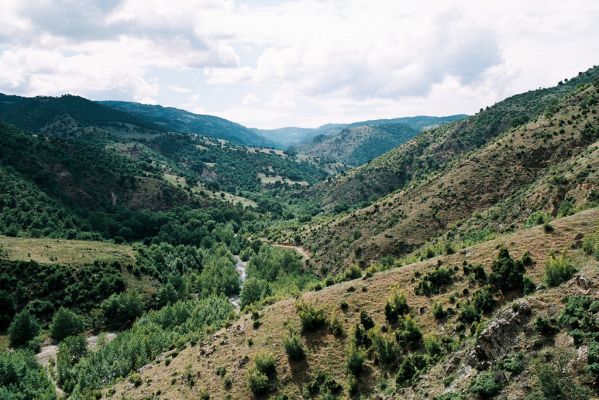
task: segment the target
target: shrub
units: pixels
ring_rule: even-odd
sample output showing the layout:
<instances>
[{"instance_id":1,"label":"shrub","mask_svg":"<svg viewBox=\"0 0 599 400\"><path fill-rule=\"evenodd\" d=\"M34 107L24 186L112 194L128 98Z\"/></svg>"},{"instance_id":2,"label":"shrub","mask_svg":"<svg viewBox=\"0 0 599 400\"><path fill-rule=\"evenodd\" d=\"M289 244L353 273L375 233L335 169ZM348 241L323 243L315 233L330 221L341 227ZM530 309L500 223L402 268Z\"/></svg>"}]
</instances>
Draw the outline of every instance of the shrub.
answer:
<instances>
[{"instance_id":1,"label":"shrub","mask_svg":"<svg viewBox=\"0 0 599 400\"><path fill-rule=\"evenodd\" d=\"M84 331L85 325L83 317L68 309L61 307L54 315L50 327L50 335L55 341L59 342L69 336L75 336L80 334Z\"/></svg>"},{"instance_id":2,"label":"shrub","mask_svg":"<svg viewBox=\"0 0 599 400\"><path fill-rule=\"evenodd\" d=\"M543 354L539 359L535 360L534 367L534 374L537 379L536 389L526 399L542 399L540 400L561 399L584 400L590 398L590 390L576 383L575 379L568 366L572 356L567 351L556 351Z\"/></svg>"},{"instance_id":3,"label":"shrub","mask_svg":"<svg viewBox=\"0 0 599 400\"><path fill-rule=\"evenodd\" d=\"M552 336L559 332L559 328L556 325L556 320L548 320L541 316L536 318L534 323L534 327L537 332L543 336Z\"/></svg>"},{"instance_id":4,"label":"shrub","mask_svg":"<svg viewBox=\"0 0 599 400\"><path fill-rule=\"evenodd\" d=\"M122 328L130 325L143 313L144 305L140 295L131 291L112 295L102 303L101 307L107 325L116 328Z\"/></svg>"},{"instance_id":5,"label":"shrub","mask_svg":"<svg viewBox=\"0 0 599 400\"><path fill-rule=\"evenodd\" d=\"M523 289L523 278L525 270L523 262L512 258L506 248L502 248L499 252L498 258L492 262L492 272L489 281L494 288L504 291L519 289Z\"/></svg>"},{"instance_id":6,"label":"shrub","mask_svg":"<svg viewBox=\"0 0 599 400\"><path fill-rule=\"evenodd\" d=\"M314 398L320 394L320 398L335 398L342 392L343 388L329 373L320 370L313 374L305 389L308 395L304 397Z\"/></svg>"},{"instance_id":7,"label":"shrub","mask_svg":"<svg viewBox=\"0 0 599 400\"><path fill-rule=\"evenodd\" d=\"M438 266L434 270L423 275L415 289L415 293L418 295L432 296L431 295L440 293L444 287L453 283L455 271L451 268L447 268Z\"/></svg>"},{"instance_id":8,"label":"shrub","mask_svg":"<svg viewBox=\"0 0 599 400\"><path fill-rule=\"evenodd\" d=\"M417 349L422 342L422 338L423 336L421 331L414 321L408 316L401 321L402 325L396 333L396 339L399 344L405 347L412 349Z\"/></svg>"},{"instance_id":9,"label":"shrub","mask_svg":"<svg viewBox=\"0 0 599 400\"><path fill-rule=\"evenodd\" d=\"M0 290L0 331L5 329L9 325L13 318L16 311L16 303L14 295L4 290Z\"/></svg>"},{"instance_id":10,"label":"shrub","mask_svg":"<svg viewBox=\"0 0 599 400\"><path fill-rule=\"evenodd\" d=\"M443 308L442 304L439 302L434 302L432 306L432 311L433 315L437 320L441 320L447 317L447 313Z\"/></svg>"},{"instance_id":11,"label":"shrub","mask_svg":"<svg viewBox=\"0 0 599 400\"><path fill-rule=\"evenodd\" d=\"M409 312L409 306L405 294L401 292L395 292L391 298L387 302L384 309L386 318L390 323L394 323L398 320L399 316L403 316Z\"/></svg>"},{"instance_id":12,"label":"shrub","mask_svg":"<svg viewBox=\"0 0 599 400\"><path fill-rule=\"evenodd\" d=\"M326 318L324 310L308 303L303 301L296 304L296 309L301 322L302 330L304 332L312 332L320 329L326 326Z\"/></svg>"},{"instance_id":13,"label":"shrub","mask_svg":"<svg viewBox=\"0 0 599 400\"><path fill-rule=\"evenodd\" d=\"M524 371L526 364L523 352L519 352L504 360L501 364L503 369L515 375L519 375L520 373Z\"/></svg>"},{"instance_id":14,"label":"shrub","mask_svg":"<svg viewBox=\"0 0 599 400\"><path fill-rule=\"evenodd\" d=\"M342 336L344 332L342 323L340 319L338 318L336 314L332 314L329 318L327 322L327 326L329 331L334 335L338 337Z\"/></svg>"},{"instance_id":15,"label":"shrub","mask_svg":"<svg viewBox=\"0 0 599 400\"><path fill-rule=\"evenodd\" d=\"M412 357L405 357L402 361L399 368L398 372L396 376L396 384L400 387L405 387L410 385L414 376L415 376L417 372L417 368L414 364Z\"/></svg>"},{"instance_id":16,"label":"shrub","mask_svg":"<svg viewBox=\"0 0 599 400\"><path fill-rule=\"evenodd\" d=\"M374 327L374 321L366 311L362 310L360 313L360 321L364 329L368 330Z\"/></svg>"},{"instance_id":17,"label":"shrub","mask_svg":"<svg viewBox=\"0 0 599 400\"><path fill-rule=\"evenodd\" d=\"M295 332L290 332L288 336L283 340L283 344L286 352L290 361L299 361L305 359L305 353L301 339Z\"/></svg>"},{"instance_id":18,"label":"shrub","mask_svg":"<svg viewBox=\"0 0 599 400\"><path fill-rule=\"evenodd\" d=\"M365 352L361 350L355 346L351 346L347 354L346 367L349 372L355 376L359 375L363 371L365 358Z\"/></svg>"},{"instance_id":19,"label":"shrub","mask_svg":"<svg viewBox=\"0 0 599 400\"><path fill-rule=\"evenodd\" d=\"M503 377L502 372L494 369L493 369L479 373L475 379L471 382L469 389L470 392L479 396L482 398L491 398L497 395L502 390L503 386Z\"/></svg>"},{"instance_id":20,"label":"shrub","mask_svg":"<svg viewBox=\"0 0 599 400\"><path fill-rule=\"evenodd\" d=\"M571 260L563 254L557 257L553 256L547 261L545 268L545 281L548 286L553 287L558 286L562 283L568 281L577 271L576 267L572 264Z\"/></svg>"},{"instance_id":21,"label":"shrub","mask_svg":"<svg viewBox=\"0 0 599 400\"><path fill-rule=\"evenodd\" d=\"M582 247L585 252L590 255L592 255L596 258L599 259L599 231L595 232L595 233L588 236L584 239Z\"/></svg>"},{"instance_id":22,"label":"shrub","mask_svg":"<svg viewBox=\"0 0 599 400\"><path fill-rule=\"evenodd\" d=\"M370 336L372 344L372 347L375 352L379 361L383 364L388 365L392 365L396 363L398 359L400 354L400 350L396 342L395 338L387 334L382 333L380 330L374 330L370 332Z\"/></svg>"},{"instance_id":23,"label":"shrub","mask_svg":"<svg viewBox=\"0 0 599 400\"><path fill-rule=\"evenodd\" d=\"M17 314L15 316L8 329L9 338L11 346L18 347L26 345L35 337L40 333L40 326L38 322L28 311L24 310Z\"/></svg>"},{"instance_id":24,"label":"shrub","mask_svg":"<svg viewBox=\"0 0 599 400\"><path fill-rule=\"evenodd\" d=\"M276 374L276 360L273 354L268 352L261 352L256 354L254 358L254 363L257 370L264 374L271 380Z\"/></svg>"},{"instance_id":25,"label":"shrub","mask_svg":"<svg viewBox=\"0 0 599 400\"><path fill-rule=\"evenodd\" d=\"M37 362L33 353L26 351L18 350L16 351L0 351L0 393L0 398L10 400L19 400L42 399L52 400L57 398L54 386L48 378L44 370Z\"/></svg>"},{"instance_id":26,"label":"shrub","mask_svg":"<svg viewBox=\"0 0 599 400\"><path fill-rule=\"evenodd\" d=\"M245 282L242 288L240 296L240 303L241 309L251 304L255 303L268 296L272 294L271 286L268 281L262 279L256 278L248 278Z\"/></svg>"},{"instance_id":27,"label":"shrub","mask_svg":"<svg viewBox=\"0 0 599 400\"><path fill-rule=\"evenodd\" d=\"M70 336L64 339L59 346L56 361L57 380L59 385L68 393L72 392L76 383L75 371L73 369L74 365L87 353L87 345L86 338L81 335L79 336Z\"/></svg>"},{"instance_id":28,"label":"shrub","mask_svg":"<svg viewBox=\"0 0 599 400\"><path fill-rule=\"evenodd\" d=\"M552 233L554 231L554 227L548 222L543 225L543 229L545 233Z\"/></svg>"},{"instance_id":29,"label":"shrub","mask_svg":"<svg viewBox=\"0 0 599 400\"><path fill-rule=\"evenodd\" d=\"M253 367L248 372L248 387L252 393L256 396L261 396L266 394L270 389L270 381L267 375L259 371L257 368Z\"/></svg>"}]
</instances>

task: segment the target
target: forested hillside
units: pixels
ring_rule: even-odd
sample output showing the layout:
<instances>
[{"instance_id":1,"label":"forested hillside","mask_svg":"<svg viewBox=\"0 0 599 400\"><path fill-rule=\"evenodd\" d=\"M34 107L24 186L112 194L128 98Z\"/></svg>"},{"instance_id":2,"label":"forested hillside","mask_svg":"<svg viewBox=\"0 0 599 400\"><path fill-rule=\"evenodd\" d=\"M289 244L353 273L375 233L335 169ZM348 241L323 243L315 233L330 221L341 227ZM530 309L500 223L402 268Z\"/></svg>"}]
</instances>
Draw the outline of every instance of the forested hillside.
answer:
<instances>
[{"instance_id":1,"label":"forested hillside","mask_svg":"<svg viewBox=\"0 0 599 400\"><path fill-rule=\"evenodd\" d=\"M167 130L185 133L193 133L225 140L242 145L259 146L272 146L273 143L257 134L252 130L241 125L215 116L195 114L187 111L171 107L163 107L159 105L150 105L137 103L118 101L103 101L99 103L118 110L125 111L130 114L151 122Z\"/></svg>"}]
</instances>

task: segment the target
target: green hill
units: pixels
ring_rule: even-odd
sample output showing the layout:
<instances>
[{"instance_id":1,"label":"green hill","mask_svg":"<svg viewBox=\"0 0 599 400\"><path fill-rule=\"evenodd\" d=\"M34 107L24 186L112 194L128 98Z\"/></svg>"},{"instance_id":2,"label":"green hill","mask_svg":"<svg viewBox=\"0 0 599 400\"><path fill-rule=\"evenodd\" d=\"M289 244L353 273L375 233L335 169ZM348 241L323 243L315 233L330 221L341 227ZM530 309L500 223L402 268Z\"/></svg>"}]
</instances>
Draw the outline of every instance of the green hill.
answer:
<instances>
[{"instance_id":1,"label":"green hill","mask_svg":"<svg viewBox=\"0 0 599 400\"><path fill-rule=\"evenodd\" d=\"M272 142L258 135L252 130L241 125L216 116L196 114L183 110L171 107L163 107L159 105L150 105L130 102L116 101L103 101L99 103L117 110L125 111L131 115L141 118L161 127L166 130L187 133L193 133L220 139L224 139L231 142L244 145L257 146L273 146Z\"/></svg>"}]
</instances>

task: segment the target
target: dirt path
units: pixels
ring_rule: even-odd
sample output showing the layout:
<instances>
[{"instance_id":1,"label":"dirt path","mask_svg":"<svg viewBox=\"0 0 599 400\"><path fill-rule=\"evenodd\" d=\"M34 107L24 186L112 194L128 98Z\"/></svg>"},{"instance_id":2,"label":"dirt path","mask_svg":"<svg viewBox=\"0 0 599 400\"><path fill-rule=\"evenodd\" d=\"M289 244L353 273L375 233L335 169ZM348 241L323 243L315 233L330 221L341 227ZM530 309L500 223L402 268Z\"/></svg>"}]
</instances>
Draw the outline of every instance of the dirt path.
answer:
<instances>
[{"instance_id":1,"label":"dirt path","mask_svg":"<svg viewBox=\"0 0 599 400\"><path fill-rule=\"evenodd\" d=\"M58 345L48 344L43 346L42 345L40 352L36 354L36 358L39 364L45 367L47 367L49 363L50 357L55 359L58 351ZM93 350L97 345L99 336L97 335L87 337L87 346L88 350ZM109 332L110 333L106 333L106 337L107 341L113 340L117 334Z\"/></svg>"},{"instance_id":2,"label":"dirt path","mask_svg":"<svg viewBox=\"0 0 599 400\"><path fill-rule=\"evenodd\" d=\"M288 243L282 244L277 244L271 243L271 246L286 249L290 249L295 251L300 254L303 258L308 259L312 258L310 252L306 249L300 246L296 246Z\"/></svg>"}]
</instances>

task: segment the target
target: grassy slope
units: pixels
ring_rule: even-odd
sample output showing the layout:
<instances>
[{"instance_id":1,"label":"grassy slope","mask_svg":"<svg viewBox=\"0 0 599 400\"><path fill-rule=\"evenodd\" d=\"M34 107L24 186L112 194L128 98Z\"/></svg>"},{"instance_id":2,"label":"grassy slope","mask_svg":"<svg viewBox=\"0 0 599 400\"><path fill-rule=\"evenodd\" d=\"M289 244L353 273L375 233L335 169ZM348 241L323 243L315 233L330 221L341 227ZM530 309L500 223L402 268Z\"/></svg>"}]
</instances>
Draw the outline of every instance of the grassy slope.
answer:
<instances>
[{"instance_id":1,"label":"grassy slope","mask_svg":"<svg viewBox=\"0 0 599 400\"><path fill-rule=\"evenodd\" d=\"M264 350L271 351L276 355L278 376L277 387L280 393L286 393L292 398L298 398L309 374L320 369L330 372L341 383L348 381L344 366L347 338L336 338L326 331L302 336L308 353L307 362L291 367L281 344L289 326L299 328L299 320L294 308L294 300L290 299L273 304L262 311L260 320L263 324L257 329L252 328L252 320L246 315L232 326L215 334L207 344L186 348L166 366L163 359L144 368L141 374L142 384L135 389L129 381L115 385L116 394L110 398L118 398L122 395L134 399L147 398L160 391L162 398L197 398L201 389L206 389L212 398L224 398L228 392L234 398L250 398L246 376L247 367L242 360ZM459 278L447 293L430 298L414 294L415 283L412 278L415 272L423 273L431 270L439 263L450 266L461 266L463 261L484 266L487 271L497 255L497 247L506 246L514 258L520 257L528 250L536 262L526 273L537 283L542 279L544 262L552 251L566 251L576 257L580 265L586 265L581 272L596 285L599 281L597 262L581 255L581 250L572 250L571 246L579 234L585 235L596 230L599 222L599 209L595 208L554 222L555 232L546 234L540 226L503 236L491 241L465 249L453 255L439 257L377 274L365 280L354 280L302 295L305 300L324 307L330 312L338 315L346 332L357 322L360 310L366 310L378 324L384 322L384 305L395 287L406 292L413 317L424 333L451 334L455 319L446 324L437 324L430 311L433 300L447 304L450 293L457 293L461 297L462 289L468 287L467 279ZM380 369L369 361L367 372L360 381L361 393L372 394L376 383L384 378ZM441 367L434 367L429 377L415 384L426 388L427 396L444 390L441 383L444 374ZM545 309L544 301L555 301L561 289L540 291L532 297L532 310ZM224 366L234 381L230 391L224 388L221 378L216 375L216 367ZM185 384L184 377L189 371L196 385L191 387ZM340 301L346 301L350 306L345 314L339 310ZM253 340L253 345L248 347L248 339ZM423 398L421 394L411 394L417 398ZM470 346L468 340L462 346ZM356 291L348 291L352 286Z\"/></svg>"},{"instance_id":2,"label":"grassy slope","mask_svg":"<svg viewBox=\"0 0 599 400\"><path fill-rule=\"evenodd\" d=\"M106 242L84 241L74 240L35 238L19 238L0 236L0 255L10 260L33 261L42 264L50 264L73 265L90 264L96 261L119 261L126 264L134 262L134 253L132 248L127 245L118 245Z\"/></svg>"},{"instance_id":3,"label":"grassy slope","mask_svg":"<svg viewBox=\"0 0 599 400\"><path fill-rule=\"evenodd\" d=\"M337 269L350 262L371 260L385 254L404 254L431 238L443 233L450 225L469 218L496 205L505 205L500 209L504 214L511 213L512 220L505 218L508 224L524 219L535 209L546 208L552 211L568 194L579 196L583 205L591 191L597 188L597 163L596 159L599 134L596 128L599 118L597 102L584 109L588 98L599 96L599 86L590 86L560 102L560 111L550 117L544 116L510 131L485 147L453 163L443 172L429 175L427 179L413 184L401 191L381 199L373 205L306 229L303 233L304 245L315 249L315 258L325 265ZM554 189L547 184L556 181L555 171L569 168L568 174L577 177L569 181L561 179ZM357 230L362 234L357 240L354 235Z\"/></svg>"},{"instance_id":4,"label":"grassy slope","mask_svg":"<svg viewBox=\"0 0 599 400\"><path fill-rule=\"evenodd\" d=\"M319 198L324 206L328 208L340 204L355 205L373 198L378 198L399 189L433 172L441 170L451 162L485 145L513 127L534 119L549 109L554 108L562 97L575 91L578 85L592 82L599 77L599 67L594 67L565 83L551 88L534 90L508 98L464 120L422 133L407 143L389 152L368 164L350 171L347 175L326 182L313 188L310 193Z\"/></svg>"}]
</instances>

